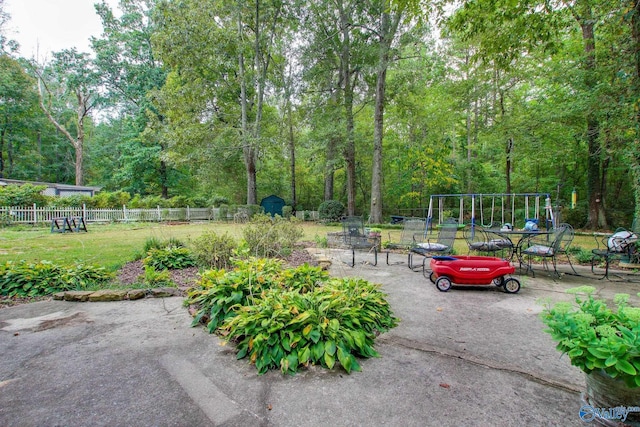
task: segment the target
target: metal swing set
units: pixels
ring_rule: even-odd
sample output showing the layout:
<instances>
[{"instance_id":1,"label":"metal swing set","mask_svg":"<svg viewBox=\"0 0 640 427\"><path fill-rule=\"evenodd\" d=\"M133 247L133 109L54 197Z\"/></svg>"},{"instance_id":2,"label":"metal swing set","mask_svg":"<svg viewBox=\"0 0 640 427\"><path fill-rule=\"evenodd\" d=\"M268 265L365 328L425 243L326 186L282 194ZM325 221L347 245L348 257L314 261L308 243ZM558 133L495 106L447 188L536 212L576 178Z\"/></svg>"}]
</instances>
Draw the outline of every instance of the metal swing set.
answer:
<instances>
[{"instance_id":1,"label":"metal swing set","mask_svg":"<svg viewBox=\"0 0 640 427\"><path fill-rule=\"evenodd\" d=\"M468 223L472 228L478 225L487 228L493 228L508 225L515 227L517 223L521 228L528 221L533 221L550 230L555 227L554 214L549 193L481 193L473 194L438 194L430 196L427 218L427 229L438 226L452 217L455 218L452 213L447 216L447 212L455 210L448 201L452 199L459 199L457 220L460 227Z\"/></svg>"}]
</instances>

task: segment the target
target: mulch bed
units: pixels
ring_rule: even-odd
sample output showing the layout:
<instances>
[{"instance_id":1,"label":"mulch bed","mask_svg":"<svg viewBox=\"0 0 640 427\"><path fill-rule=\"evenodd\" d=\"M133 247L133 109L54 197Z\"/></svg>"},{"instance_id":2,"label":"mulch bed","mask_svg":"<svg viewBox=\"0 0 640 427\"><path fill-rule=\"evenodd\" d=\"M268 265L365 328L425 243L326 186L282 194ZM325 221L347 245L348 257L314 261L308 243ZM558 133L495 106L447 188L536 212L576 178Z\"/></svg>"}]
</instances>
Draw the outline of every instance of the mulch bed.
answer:
<instances>
[{"instance_id":1,"label":"mulch bed","mask_svg":"<svg viewBox=\"0 0 640 427\"><path fill-rule=\"evenodd\" d=\"M141 260L126 263L117 273L117 281L121 284L126 286L142 281L137 278L144 274L144 268ZM183 290L195 285L199 277L197 266L183 269L177 270L170 270L171 279ZM317 260L302 247L312 246L311 242L303 242L298 249L294 250L291 255L284 259L285 267L296 267L306 263L310 265L317 265ZM27 303L40 301L51 300L50 296L30 298L16 298L0 297L0 309Z\"/></svg>"}]
</instances>

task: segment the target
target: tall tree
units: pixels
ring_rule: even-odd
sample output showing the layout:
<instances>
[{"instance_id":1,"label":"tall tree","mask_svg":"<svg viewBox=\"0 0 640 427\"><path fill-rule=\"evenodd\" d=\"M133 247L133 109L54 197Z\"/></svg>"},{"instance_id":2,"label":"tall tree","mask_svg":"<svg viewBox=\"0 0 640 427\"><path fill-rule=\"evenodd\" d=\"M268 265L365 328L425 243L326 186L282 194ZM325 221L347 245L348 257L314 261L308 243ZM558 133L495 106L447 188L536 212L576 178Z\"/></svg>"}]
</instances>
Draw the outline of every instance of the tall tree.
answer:
<instances>
[{"instance_id":1,"label":"tall tree","mask_svg":"<svg viewBox=\"0 0 640 427\"><path fill-rule=\"evenodd\" d=\"M391 1L383 1L374 5L373 10L377 12L378 27L375 33L378 39L378 54L376 74L374 120L374 132L373 151L370 218L371 223L382 223L382 202L383 198L382 189L383 165L384 112L386 99L386 90L387 70L391 60L391 48L398 33L398 29L404 13L404 7L400 5L393 7Z\"/></svg>"},{"instance_id":2,"label":"tall tree","mask_svg":"<svg viewBox=\"0 0 640 427\"><path fill-rule=\"evenodd\" d=\"M52 124L64 135L75 151L75 185L84 185L83 170L83 163L85 143L85 123L92 111L99 101L98 85L99 77L93 62L87 53L80 53L73 48L54 53L52 63L45 67L35 65L34 69L38 77L38 91L41 108ZM75 119L73 123L75 127L75 136L69 130L62 120L62 115L69 109L75 109Z\"/></svg>"},{"instance_id":3,"label":"tall tree","mask_svg":"<svg viewBox=\"0 0 640 427\"><path fill-rule=\"evenodd\" d=\"M152 103L149 94L153 91L158 90L165 84L167 71L152 49L151 39L156 27L152 17L157 0L120 0L119 7L120 13L118 17L105 1L96 5L96 10L102 21L103 33L100 38L92 38L92 45L96 55L96 66L100 70L103 83L107 90L106 96L118 115L126 121L128 130L132 126L137 127L137 133L126 132L127 140L115 139L119 143L112 147L112 151L119 154L122 161L115 165L122 176L129 177L123 185L130 190L145 193L152 188L159 187L163 198L169 197L169 187L173 184L175 172L167 163L165 156L167 147L154 131L147 129L151 119L161 129L165 118ZM137 162L136 153L144 155Z\"/></svg>"}]
</instances>

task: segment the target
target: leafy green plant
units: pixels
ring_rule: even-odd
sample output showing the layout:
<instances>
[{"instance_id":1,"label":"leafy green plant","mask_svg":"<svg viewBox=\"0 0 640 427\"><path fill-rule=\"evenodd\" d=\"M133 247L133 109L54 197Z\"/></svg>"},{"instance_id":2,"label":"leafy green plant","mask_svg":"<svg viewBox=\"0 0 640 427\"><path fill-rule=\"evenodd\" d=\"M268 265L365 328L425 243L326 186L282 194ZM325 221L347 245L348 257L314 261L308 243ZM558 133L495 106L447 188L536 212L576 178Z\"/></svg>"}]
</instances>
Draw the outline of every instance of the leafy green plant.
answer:
<instances>
[{"instance_id":1,"label":"leafy green plant","mask_svg":"<svg viewBox=\"0 0 640 427\"><path fill-rule=\"evenodd\" d=\"M574 304L562 302L553 305L547 304L541 315L542 321L547 327L546 332L558 343L556 348L571 359L571 364L578 367L587 374L595 370L602 370L612 377L621 379L629 387L640 387L640 308L628 306L629 295L623 294L616 295L614 302L618 309L612 310L604 301L593 298L594 287L582 286L568 290L575 295Z\"/></svg>"},{"instance_id":2,"label":"leafy green plant","mask_svg":"<svg viewBox=\"0 0 640 427\"><path fill-rule=\"evenodd\" d=\"M343 203L339 201L335 200L328 200L321 203L318 209L318 213L320 220L326 221L333 222L339 221L343 215L345 211L345 207Z\"/></svg>"},{"instance_id":3,"label":"leafy green plant","mask_svg":"<svg viewBox=\"0 0 640 427\"><path fill-rule=\"evenodd\" d=\"M210 332L218 332L224 339L236 343L237 359L248 357L260 374L270 369L279 369L284 373L295 373L300 367L316 364L330 369L339 364L347 372L361 370L356 357L374 357L378 355L373 346L376 335L395 326L397 321L378 286L361 279L329 279L328 274L319 268L305 265L292 269L282 270L280 263L272 260L253 259L239 262L233 271L215 270L203 273L199 289L191 290L185 304L198 306L193 324L206 323Z\"/></svg>"},{"instance_id":4,"label":"leafy green plant","mask_svg":"<svg viewBox=\"0 0 640 427\"><path fill-rule=\"evenodd\" d=\"M328 246L328 240L327 236L319 236L317 233L314 237L317 247L322 248L327 248Z\"/></svg>"},{"instance_id":5,"label":"leafy green plant","mask_svg":"<svg viewBox=\"0 0 640 427\"><path fill-rule=\"evenodd\" d=\"M97 267L80 264L73 266L59 266L47 261L31 263L23 261L14 263L10 261L0 265L0 295L12 297L31 297L47 295L66 290L82 290L100 283L104 283L112 279L113 274L101 267Z\"/></svg>"},{"instance_id":6,"label":"leafy green plant","mask_svg":"<svg viewBox=\"0 0 640 427\"><path fill-rule=\"evenodd\" d=\"M176 285L171 279L170 274L168 270L157 271L156 269L149 265L145 265L144 267L145 273L138 278L139 282L143 285L150 288L163 287L175 287Z\"/></svg>"},{"instance_id":7,"label":"leafy green plant","mask_svg":"<svg viewBox=\"0 0 640 427\"><path fill-rule=\"evenodd\" d=\"M147 252L147 257L143 259L143 265L152 267L157 270L180 269L195 266L196 262L193 258L188 248L171 246L163 249L152 249Z\"/></svg>"},{"instance_id":8,"label":"leafy green plant","mask_svg":"<svg viewBox=\"0 0 640 427\"><path fill-rule=\"evenodd\" d=\"M278 256L283 257L289 255L292 251L297 241L302 237L303 233L298 221L293 218L288 220L278 216L272 219L269 215L263 214L256 214L243 230L243 237L249 249L250 256L259 257L274 257Z\"/></svg>"},{"instance_id":9,"label":"leafy green plant","mask_svg":"<svg viewBox=\"0 0 640 427\"><path fill-rule=\"evenodd\" d=\"M192 242L191 248L197 264L209 268L228 268L231 264L231 259L237 246L235 239L227 233L222 234L218 234L214 232L207 232Z\"/></svg>"},{"instance_id":10,"label":"leafy green plant","mask_svg":"<svg viewBox=\"0 0 640 427\"><path fill-rule=\"evenodd\" d=\"M573 255L578 263L581 264L588 264L592 261L593 257L593 253L589 250L586 250L581 248L580 247L578 251L573 253Z\"/></svg>"}]
</instances>

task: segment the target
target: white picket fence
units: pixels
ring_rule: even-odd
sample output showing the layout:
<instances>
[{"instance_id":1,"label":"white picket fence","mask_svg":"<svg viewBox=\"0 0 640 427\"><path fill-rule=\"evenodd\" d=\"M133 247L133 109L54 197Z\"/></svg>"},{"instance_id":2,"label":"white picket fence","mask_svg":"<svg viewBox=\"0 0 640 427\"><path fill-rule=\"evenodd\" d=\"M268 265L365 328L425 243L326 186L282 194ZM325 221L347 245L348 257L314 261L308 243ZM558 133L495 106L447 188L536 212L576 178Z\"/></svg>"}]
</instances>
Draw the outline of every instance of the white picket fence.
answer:
<instances>
[{"instance_id":1,"label":"white picket fence","mask_svg":"<svg viewBox=\"0 0 640 427\"><path fill-rule=\"evenodd\" d=\"M151 209L131 209L124 206L120 209L95 209L84 207L40 207L35 204L31 206L11 207L0 207L0 221L11 224L34 224L41 223L50 224L54 218L73 217L83 217L87 223L106 222L133 222L190 221L231 221L246 220L248 217L245 209L241 206L221 212L220 208L163 208L159 207ZM296 214L297 218L306 221L318 221L318 211L298 211Z\"/></svg>"},{"instance_id":2,"label":"white picket fence","mask_svg":"<svg viewBox=\"0 0 640 427\"><path fill-rule=\"evenodd\" d=\"M83 217L86 222L100 222L175 221L203 221L216 219L217 208L163 208L159 207L152 209L130 209L125 206L121 209L93 209L85 207L39 207L35 205L24 207L0 207L0 219L7 223L25 223L29 224L50 223L54 218L71 217Z\"/></svg>"}]
</instances>

